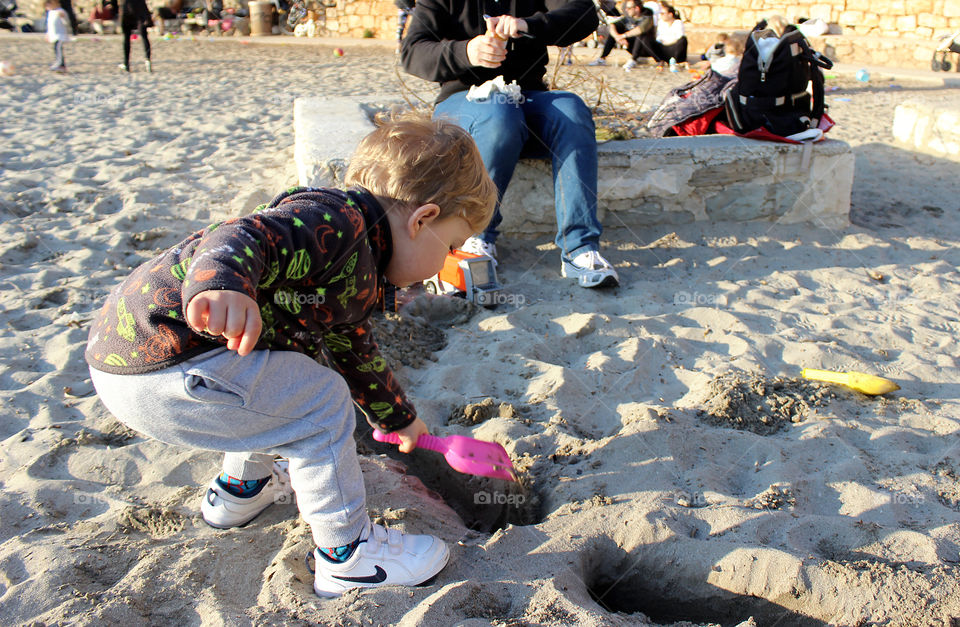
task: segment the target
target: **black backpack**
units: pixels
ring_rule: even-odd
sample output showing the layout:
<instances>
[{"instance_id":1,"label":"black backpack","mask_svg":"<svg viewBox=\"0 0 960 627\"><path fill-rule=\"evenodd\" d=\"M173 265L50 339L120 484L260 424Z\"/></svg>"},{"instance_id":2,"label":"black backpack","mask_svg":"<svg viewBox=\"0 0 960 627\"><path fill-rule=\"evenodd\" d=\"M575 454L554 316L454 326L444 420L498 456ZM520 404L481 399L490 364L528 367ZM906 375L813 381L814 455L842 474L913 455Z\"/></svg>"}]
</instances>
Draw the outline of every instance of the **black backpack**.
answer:
<instances>
[{"instance_id":1,"label":"black backpack","mask_svg":"<svg viewBox=\"0 0 960 627\"><path fill-rule=\"evenodd\" d=\"M745 134L762 127L771 133L784 137L813 128L817 128L825 112L824 93L824 77L820 68L831 69L834 63L811 48L803 35L795 26L789 25L766 61L760 59L758 40L777 37L773 31L757 28L748 37L740 65L737 84L727 93L725 102L728 120L735 133ZM808 84L812 84L812 90L808 92Z\"/></svg>"}]
</instances>

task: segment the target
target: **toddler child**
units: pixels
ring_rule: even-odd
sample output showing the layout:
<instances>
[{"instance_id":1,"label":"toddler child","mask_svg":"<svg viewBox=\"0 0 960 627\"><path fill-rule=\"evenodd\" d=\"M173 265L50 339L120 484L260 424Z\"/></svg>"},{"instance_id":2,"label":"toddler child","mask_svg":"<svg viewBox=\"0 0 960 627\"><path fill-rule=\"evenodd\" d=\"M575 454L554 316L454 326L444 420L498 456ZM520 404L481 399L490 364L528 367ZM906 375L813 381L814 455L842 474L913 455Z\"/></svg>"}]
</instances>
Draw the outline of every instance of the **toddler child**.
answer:
<instances>
[{"instance_id":1,"label":"toddler child","mask_svg":"<svg viewBox=\"0 0 960 627\"><path fill-rule=\"evenodd\" d=\"M284 192L255 214L211 224L138 268L112 292L92 325L86 355L94 385L104 405L124 424L151 437L173 444L226 452L221 474L212 480L200 506L203 519L216 528L244 526L292 486L301 515L309 523L316 546L314 591L330 598L354 587L419 584L437 574L447 564L448 547L435 536L406 534L371 523L365 508L365 490L353 439L355 416L351 398L377 429L399 434L401 451L410 452L427 429L379 353L369 322L383 279L402 287L438 273L449 251L488 224L497 195L471 136L454 124L410 114L385 123L360 142L344 178L349 190L296 188ZM274 462L276 454L288 458L288 470Z\"/></svg>"},{"instance_id":2,"label":"toddler child","mask_svg":"<svg viewBox=\"0 0 960 627\"><path fill-rule=\"evenodd\" d=\"M50 70L60 73L67 72L65 62L63 48L63 43L68 40L68 32L69 18L66 12L61 6L59 0L46 0L45 5L47 12L47 21L46 19L47 31L46 35L48 42L54 43L55 62L50 66Z\"/></svg>"},{"instance_id":3,"label":"toddler child","mask_svg":"<svg viewBox=\"0 0 960 627\"><path fill-rule=\"evenodd\" d=\"M746 37L741 34L736 34L727 38L724 44L724 52L723 56L711 59L709 62L710 69L724 77L730 79L737 78L740 63L744 50Z\"/></svg>"},{"instance_id":4,"label":"toddler child","mask_svg":"<svg viewBox=\"0 0 960 627\"><path fill-rule=\"evenodd\" d=\"M701 56L701 61L711 61L724 55L724 48L729 36L726 32L722 32L717 35L715 43L703 54Z\"/></svg>"}]
</instances>

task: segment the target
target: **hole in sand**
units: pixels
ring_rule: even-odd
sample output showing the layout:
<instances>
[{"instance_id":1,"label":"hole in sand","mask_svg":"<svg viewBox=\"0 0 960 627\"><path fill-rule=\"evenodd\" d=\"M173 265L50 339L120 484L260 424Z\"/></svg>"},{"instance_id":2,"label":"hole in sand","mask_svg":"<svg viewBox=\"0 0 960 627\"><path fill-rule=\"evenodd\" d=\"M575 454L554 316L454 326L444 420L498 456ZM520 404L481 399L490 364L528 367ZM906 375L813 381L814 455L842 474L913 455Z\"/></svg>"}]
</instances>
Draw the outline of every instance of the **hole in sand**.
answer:
<instances>
[{"instance_id":1,"label":"hole in sand","mask_svg":"<svg viewBox=\"0 0 960 627\"><path fill-rule=\"evenodd\" d=\"M394 445L380 443L373 440L372 435L362 416L358 416L358 426L356 437L363 453L367 451L377 454L384 454L403 463L407 468L408 474L417 477L427 488L440 495L443 499L462 519L466 527L484 533L490 533L511 524L518 525L536 524L542 520L539 495L523 479L519 482L469 475L455 471L447 465L441 454L435 452L415 450L412 454L401 454Z\"/></svg>"},{"instance_id":2,"label":"hole in sand","mask_svg":"<svg viewBox=\"0 0 960 627\"><path fill-rule=\"evenodd\" d=\"M705 568L706 572L692 572L668 561L662 545L638 548L634 553L628 553L607 540L606 552L593 547L584 579L590 597L605 611L626 614L644 614L652 623L667 625L683 621L717 624L725 627L738 625L752 617L757 625L782 625L823 626L827 624L821 620L804 615L760 597L733 593L708 582L709 564Z\"/></svg>"}]
</instances>

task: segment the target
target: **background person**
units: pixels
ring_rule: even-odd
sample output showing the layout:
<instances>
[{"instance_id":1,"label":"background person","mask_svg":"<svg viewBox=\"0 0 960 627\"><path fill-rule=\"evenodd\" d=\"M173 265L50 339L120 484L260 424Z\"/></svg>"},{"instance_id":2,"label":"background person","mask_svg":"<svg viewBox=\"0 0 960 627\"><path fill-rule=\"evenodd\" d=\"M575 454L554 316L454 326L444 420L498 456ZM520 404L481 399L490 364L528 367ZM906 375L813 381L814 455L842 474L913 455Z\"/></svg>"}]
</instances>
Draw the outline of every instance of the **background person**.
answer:
<instances>
[{"instance_id":1,"label":"background person","mask_svg":"<svg viewBox=\"0 0 960 627\"><path fill-rule=\"evenodd\" d=\"M670 5L663 5L656 31L656 41L654 45L656 59L660 62L667 62L672 58L678 63L686 63L688 42L684 32L684 26L681 20L679 11Z\"/></svg>"},{"instance_id":2,"label":"background person","mask_svg":"<svg viewBox=\"0 0 960 627\"><path fill-rule=\"evenodd\" d=\"M118 67L129 73L130 42L132 33L136 30L143 43L145 56L145 65L147 72L152 72L151 55L151 48L146 29L154 24L145 0L122 0L121 9L121 25L123 33L123 63Z\"/></svg>"},{"instance_id":3,"label":"background person","mask_svg":"<svg viewBox=\"0 0 960 627\"><path fill-rule=\"evenodd\" d=\"M516 0L503 6L511 12L492 17L484 15L487 8L471 0L419 0L401 49L401 61L406 72L441 84L433 116L448 118L468 130L475 140L490 175L498 189L498 208L482 235L470 239L463 250L496 256L496 241L501 220L501 201L521 155L549 158L553 163L557 233L555 241L561 252L561 274L587 288L615 286L619 281L616 271L599 253L599 238L602 230L597 217L597 190L598 162L595 129L591 112L577 95L562 91L548 91L543 79L548 61L547 45L566 47L589 36L599 24L596 8L591 0ZM516 82L522 92L517 100L493 96L481 102L467 99L469 89L501 76L506 83Z\"/></svg>"},{"instance_id":4,"label":"background person","mask_svg":"<svg viewBox=\"0 0 960 627\"><path fill-rule=\"evenodd\" d=\"M63 45L68 39L69 18L65 10L61 8L60 0L46 0L45 7L47 10L47 24L46 37L49 42L53 43L55 59L54 63L50 66L50 70L60 73L67 72L64 57Z\"/></svg>"},{"instance_id":5,"label":"background person","mask_svg":"<svg viewBox=\"0 0 960 627\"><path fill-rule=\"evenodd\" d=\"M613 24L612 30L607 37L600 57L587 65L596 66L606 65L606 58L612 51L615 45L625 46L631 52L631 59L626 62L624 69L628 71L634 68L641 57L654 57L653 44L655 36L652 11L646 7L642 7L634 0L628 0L624 5L625 17Z\"/></svg>"}]
</instances>

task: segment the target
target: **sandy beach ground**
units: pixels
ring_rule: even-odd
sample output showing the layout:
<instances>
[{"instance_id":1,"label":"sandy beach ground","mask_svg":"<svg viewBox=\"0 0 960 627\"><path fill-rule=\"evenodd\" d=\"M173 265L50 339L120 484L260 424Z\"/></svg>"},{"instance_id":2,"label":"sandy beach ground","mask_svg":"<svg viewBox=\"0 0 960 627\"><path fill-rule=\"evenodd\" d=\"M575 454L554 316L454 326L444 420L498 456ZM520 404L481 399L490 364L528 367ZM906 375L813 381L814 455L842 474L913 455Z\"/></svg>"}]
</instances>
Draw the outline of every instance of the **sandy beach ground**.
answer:
<instances>
[{"instance_id":1,"label":"sandy beach ground","mask_svg":"<svg viewBox=\"0 0 960 627\"><path fill-rule=\"evenodd\" d=\"M435 533L452 545L451 563L426 587L353 592L333 601L315 598L303 558L312 546L293 504L276 504L245 529L215 531L200 520L199 501L220 460L216 453L181 449L145 439L118 424L95 398L83 358L88 322L109 289L137 265L208 222L251 210L294 182L292 113L294 97L320 95L395 98L402 90L431 100L435 88L407 76L399 84L391 45L357 44L336 58L330 45L270 45L232 41L154 40L154 74L145 73L136 41L131 75L119 72L120 39L84 37L65 46L69 75L50 74L52 51L42 37L0 37L0 60L14 61L18 73L0 80L0 623L7 625L370 625L737 625L951 625L960 621L960 386L958 377L960 198L957 164L896 147L890 134L894 107L905 99L955 104L960 88L875 73L868 84L841 73L829 81L833 137L851 143L857 159L850 227L717 223L607 230L603 247L621 274L621 289L586 293L561 279L553 238L501 240L501 279L514 302L495 310L448 312L429 301L407 316L377 321L381 341L427 423L439 434L459 433L501 442L523 474L523 488L452 473L433 452L401 457L357 429L370 509L376 519L407 531ZM580 49L567 78L591 71L648 110L686 77L653 71L585 68L597 52ZM798 380L801 367L864 371L891 378L903 389L882 399Z\"/></svg>"}]
</instances>

